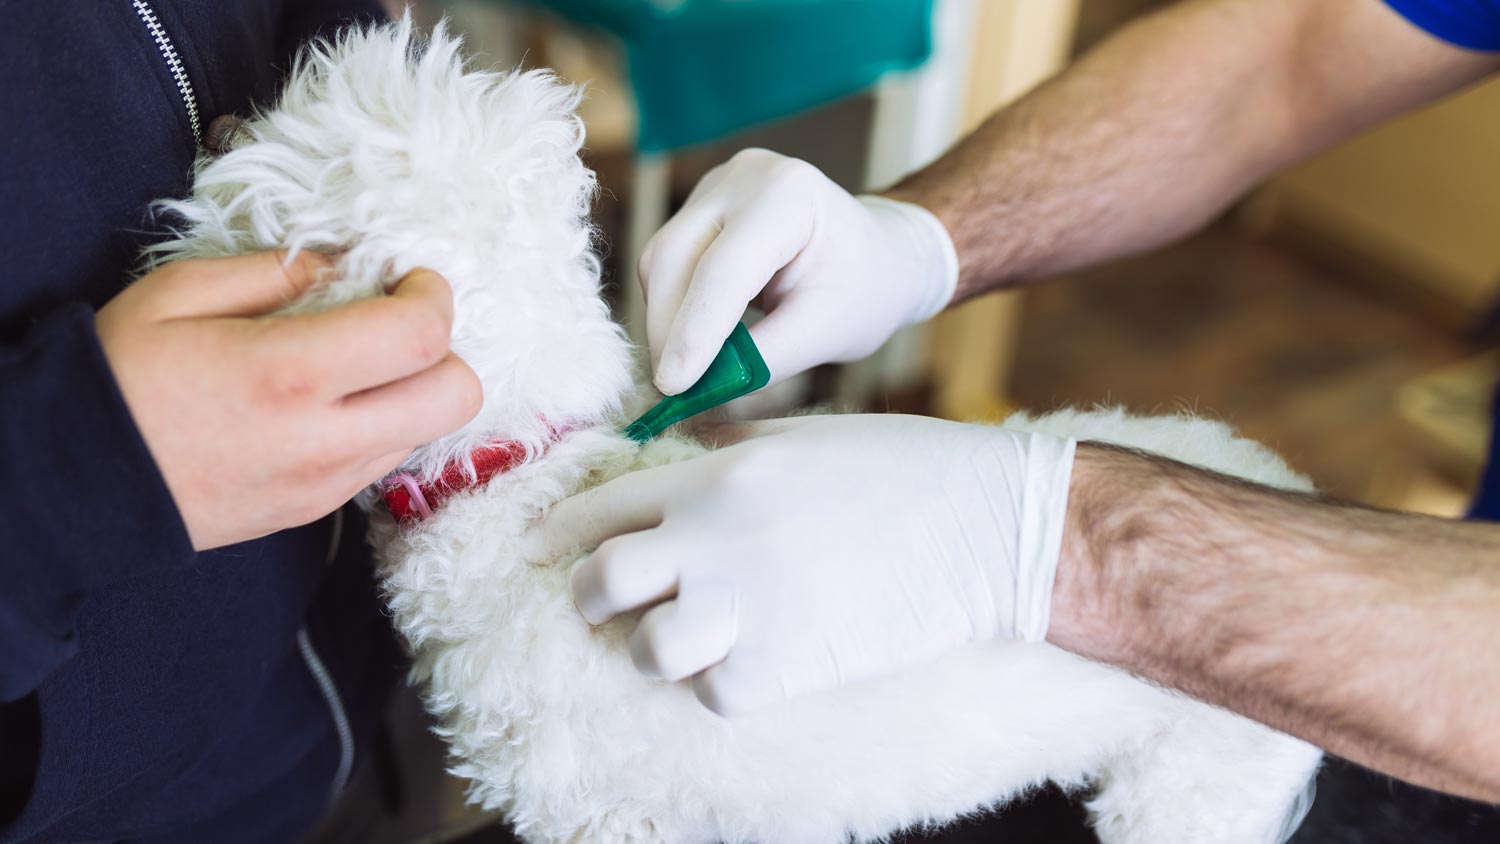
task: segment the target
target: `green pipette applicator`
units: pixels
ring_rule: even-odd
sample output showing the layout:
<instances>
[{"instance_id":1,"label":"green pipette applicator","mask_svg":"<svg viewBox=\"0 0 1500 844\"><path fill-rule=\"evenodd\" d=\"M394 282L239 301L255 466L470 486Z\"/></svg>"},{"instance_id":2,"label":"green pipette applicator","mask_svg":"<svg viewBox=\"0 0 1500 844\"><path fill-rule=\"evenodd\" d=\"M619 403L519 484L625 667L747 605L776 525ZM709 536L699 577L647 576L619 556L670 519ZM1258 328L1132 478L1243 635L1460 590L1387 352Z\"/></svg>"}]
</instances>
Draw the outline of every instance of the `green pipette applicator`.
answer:
<instances>
[{"instance_id":1,"label":"green pipette applicator","mask_svg":"<svg viewBox=\"0 0 1500 844\"><path fill-rule=\"evenodd\" d=\"M645 443L676 423L764 387L770 381L770 372L744 324L740 323L735 328L701 378L685 391L673 396L667 396L624 429L625 435L638 443Z\"/></svg>"}]
</instances>

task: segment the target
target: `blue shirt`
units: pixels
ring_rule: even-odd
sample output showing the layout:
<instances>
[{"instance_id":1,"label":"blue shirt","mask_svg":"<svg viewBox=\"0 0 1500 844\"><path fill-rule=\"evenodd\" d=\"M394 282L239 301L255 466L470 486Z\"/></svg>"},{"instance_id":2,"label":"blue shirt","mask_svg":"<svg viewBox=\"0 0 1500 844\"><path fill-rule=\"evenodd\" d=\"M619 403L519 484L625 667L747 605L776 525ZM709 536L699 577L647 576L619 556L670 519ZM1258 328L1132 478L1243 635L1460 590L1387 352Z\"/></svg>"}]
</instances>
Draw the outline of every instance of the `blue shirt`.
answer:
<instances>
[{"instance_id":1,"label":"blue shirt","mask_svg":"<svg viewBox=\"0 0 1500 844\"><path fill-rule=\"evenodd\" d=\"M1480 51L1500 51L1500 0L1386 0L1389 6L1420 28L1435 36L1460 47Z\"/></svg>"}]
</instances>

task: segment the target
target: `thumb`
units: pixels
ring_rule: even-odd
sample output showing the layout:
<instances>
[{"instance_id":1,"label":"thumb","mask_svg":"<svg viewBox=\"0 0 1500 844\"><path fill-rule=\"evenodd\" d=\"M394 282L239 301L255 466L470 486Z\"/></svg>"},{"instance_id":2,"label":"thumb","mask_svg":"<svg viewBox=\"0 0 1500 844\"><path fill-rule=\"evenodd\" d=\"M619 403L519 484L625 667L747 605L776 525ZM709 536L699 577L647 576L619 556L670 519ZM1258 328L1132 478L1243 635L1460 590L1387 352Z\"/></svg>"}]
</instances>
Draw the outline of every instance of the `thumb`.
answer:
<instances>
[{"instance_id":1,"label":"thumb","mask_svg":"<svg viewBox=\"0 0 1500 844\"><path fill-rule=\"evenodd\" d=\"M196 260L174 272L170 266L160 278L162 301L169 303L170 313L163 314L164 318L205 317L246 317L261 316L290 304L333 273L334 261L329 255L303 250L288 260L287 251L278 250L231 257Z\"/></svg>"}]
</instances>

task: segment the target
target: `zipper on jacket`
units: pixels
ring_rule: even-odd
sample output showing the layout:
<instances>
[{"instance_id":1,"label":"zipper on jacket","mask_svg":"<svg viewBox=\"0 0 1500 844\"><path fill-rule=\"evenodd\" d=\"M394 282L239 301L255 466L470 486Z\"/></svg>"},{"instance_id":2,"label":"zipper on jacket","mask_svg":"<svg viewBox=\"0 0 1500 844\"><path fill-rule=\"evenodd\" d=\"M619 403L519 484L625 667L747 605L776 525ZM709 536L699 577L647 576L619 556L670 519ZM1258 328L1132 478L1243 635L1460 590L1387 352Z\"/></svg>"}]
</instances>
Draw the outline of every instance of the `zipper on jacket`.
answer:
<instances>
[{"instance_id":1,"label":"zipper on jacket","mask_svg":"<svg viewBox=\"0 0 1500 844\"><path fill-rule=\"evenodd\" d=\"M339 762L332 785L330 800L340 795L347 784L354 760L354 745L351 725L331 675L317 653L304 626L297 634L298 649L330 711L340 745ZM179 53L155 11L146 0L131 0L132 6L154 41L174 81L188 118L195 146L202 143L200 114L194 90ZM325 564L330 564L337 551L343 530L343 512L338 510L333 527L333 533Z\"/></svg>"},{"instance_id":2,"label":"zipper on jacket","mask_svg":"<svg viewBox=\"0 0 1500 844\"><path fill-rule=\"evenodd\" d=\"M201 143L201 127L198 106L192 85L178 51L156 13L147 0L131 0L133 8L153 39L174 81L187 114L195 146Z\"/></svg>"}]
</instances>

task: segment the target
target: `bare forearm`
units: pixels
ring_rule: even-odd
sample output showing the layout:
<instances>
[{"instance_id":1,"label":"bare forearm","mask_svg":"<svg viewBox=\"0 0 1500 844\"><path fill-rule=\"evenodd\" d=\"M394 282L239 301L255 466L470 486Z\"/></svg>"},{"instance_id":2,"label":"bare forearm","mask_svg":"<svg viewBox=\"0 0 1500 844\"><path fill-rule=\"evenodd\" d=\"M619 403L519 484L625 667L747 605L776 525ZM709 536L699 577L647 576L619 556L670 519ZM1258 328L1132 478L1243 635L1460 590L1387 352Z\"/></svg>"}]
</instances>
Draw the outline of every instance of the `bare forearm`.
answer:
<instances>
[{"instance_id":1,"label":"bare forearm","mask_svg":"<svg viewBox=\"0 0 1500 844\"><path fill-rule=\"evenodd\" d=\"M1171 462L1087 444L1078 453L1049 638L1062 647L1121 667L1277 727L1352 759L1420 784L1500 802L1500 705L1500 526L1387 513L1261 488Z\"/></svg>"},{"instance_id":2,"label":"bare forearm","mask_svg":"<svg viewBox=\"0 0 1500 844\"><path fill-rule=\"evenodd\" d=\"M1205 224L1264 176L1378 121L1447 91L1495 67L1493 58L1463 54L1416 31L1377 0L1193 0L1144 19L1105 42L1066 72L995 116L941 160L892 189L889 195L931 208L952 232L961 259L958 300L1010 283L1034 279L1162 245Z\"/></svg>"}]
</instances>

